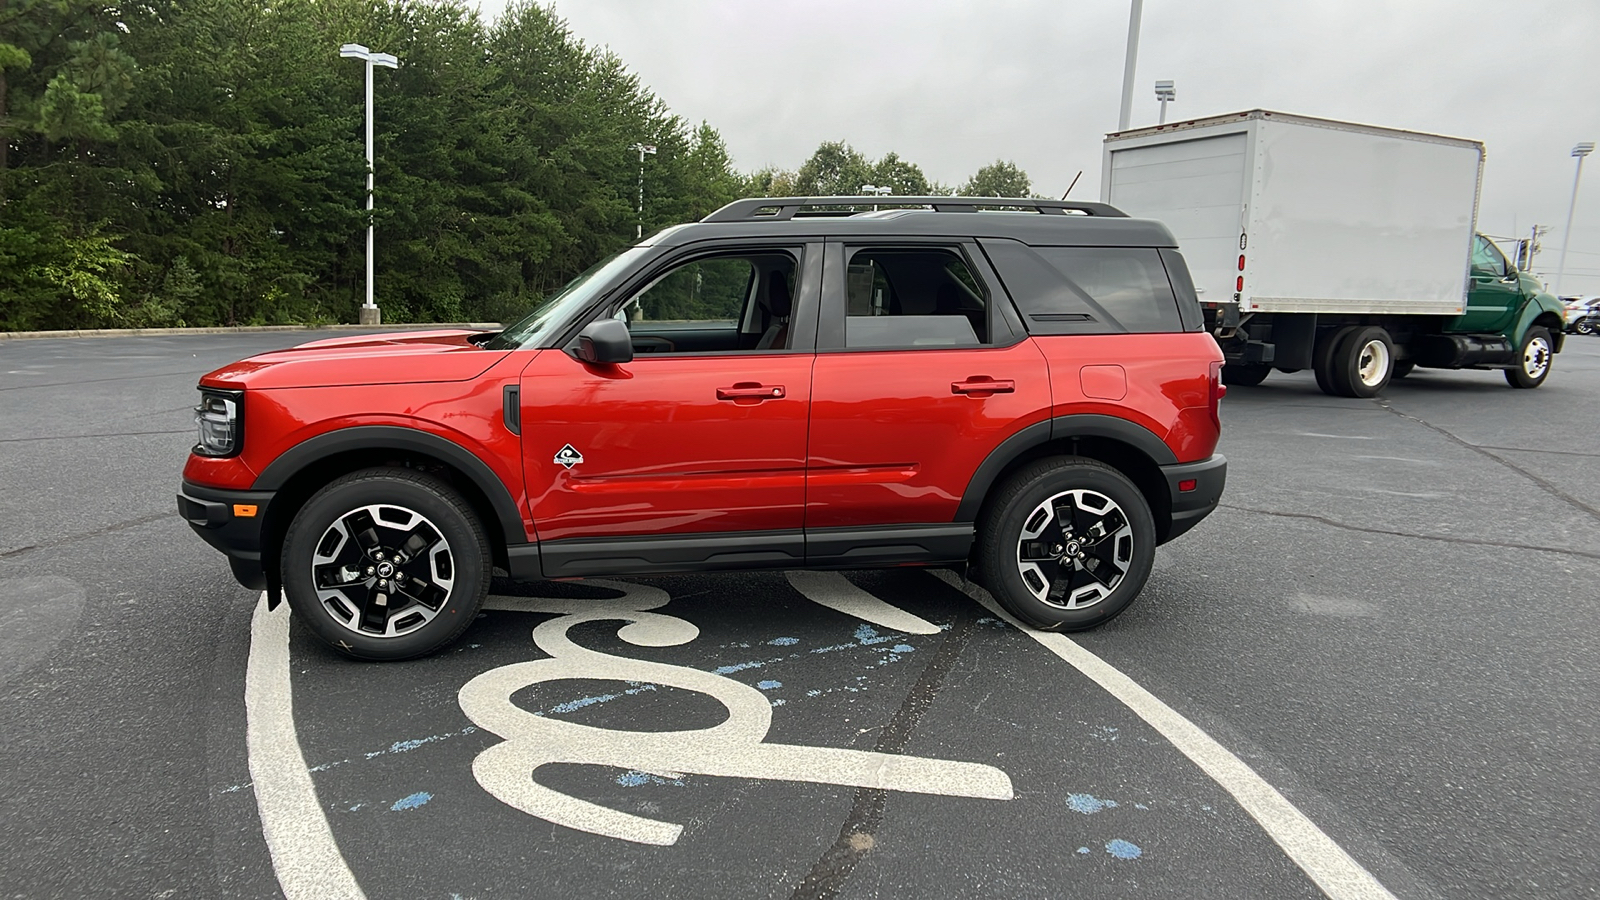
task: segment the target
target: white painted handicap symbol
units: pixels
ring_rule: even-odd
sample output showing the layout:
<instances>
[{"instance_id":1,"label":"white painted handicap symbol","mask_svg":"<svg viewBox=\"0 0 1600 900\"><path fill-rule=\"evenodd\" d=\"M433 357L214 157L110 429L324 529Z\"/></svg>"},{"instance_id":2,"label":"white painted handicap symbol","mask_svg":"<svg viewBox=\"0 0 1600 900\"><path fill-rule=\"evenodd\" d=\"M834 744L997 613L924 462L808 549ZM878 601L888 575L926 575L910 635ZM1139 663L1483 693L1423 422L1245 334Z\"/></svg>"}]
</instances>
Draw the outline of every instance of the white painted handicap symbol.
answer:
<instances>
[{"instance_id":1,"label":"white painted handicap symbol","mask_svg":"<svg viewBox=\"0 0 1600 900\"><path fill-rule=\"evenodd\" d=\"M658 647L682 645L698 637L698 628L686 620L650 611L670 601L666 591L643 585L589 580L593 584L625 592L623 597L610 600L490 597L487 608L563 614L534 628L534 643L554 658L506 665L473 678L458 693L459 704L473 723L505 739L476 757L472 771L482 787L499 800L530 815L577 830L646 844L673 845L682 833L681 825L621 812L544 787L534 778L539 767L555 763L602 765L675 778L685 773L742 778L799 781L1003 801L1013 797L1011 780L1001 769L982 764L848 749L764 742L772 720L772 706L760 690L729 678L686 667L620 657L583 648L567 637L570 628L590 621L623 621L617 636L636 646ZM656 732L636 732L593 727L532 714L511 702L512 694L534 684L568 679L605 680L658 684L710 695L728 708L729 719L711 728Z\"/></svg>"}]
</instances>

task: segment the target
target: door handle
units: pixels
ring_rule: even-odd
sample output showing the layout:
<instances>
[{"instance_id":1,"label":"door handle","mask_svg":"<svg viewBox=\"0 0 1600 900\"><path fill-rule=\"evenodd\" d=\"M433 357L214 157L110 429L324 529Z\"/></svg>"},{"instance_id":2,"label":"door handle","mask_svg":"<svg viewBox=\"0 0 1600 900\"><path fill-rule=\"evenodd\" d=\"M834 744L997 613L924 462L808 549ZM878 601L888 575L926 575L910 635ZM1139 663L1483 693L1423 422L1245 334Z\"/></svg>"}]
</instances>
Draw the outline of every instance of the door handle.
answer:
<instances>
[{"instance_id":1,"label":"door handle","mask_svg":"<svg viewBox=\"0 0 1600 900\"><path fill-rule=\"evenodd\" d=\"M978 394L1011 393L1015 392L1015 381L1008 379L998 380L985 376L971 376L966 381L951 382L951 390L953 394L964 394L971 395Z\"/></svg>"},{"instance_id":2,"label":"door handle","mask_svg":"<svg viewBox=\"0 0 1600 900\"><path fill-rule=\"evenodd\" d=\"M785 397L785 390L783 386L766 385L750 382L741 382L729 387L721 387L716 390L717 400L755 400L778 399Z\"/></svg>"}]
</instances>

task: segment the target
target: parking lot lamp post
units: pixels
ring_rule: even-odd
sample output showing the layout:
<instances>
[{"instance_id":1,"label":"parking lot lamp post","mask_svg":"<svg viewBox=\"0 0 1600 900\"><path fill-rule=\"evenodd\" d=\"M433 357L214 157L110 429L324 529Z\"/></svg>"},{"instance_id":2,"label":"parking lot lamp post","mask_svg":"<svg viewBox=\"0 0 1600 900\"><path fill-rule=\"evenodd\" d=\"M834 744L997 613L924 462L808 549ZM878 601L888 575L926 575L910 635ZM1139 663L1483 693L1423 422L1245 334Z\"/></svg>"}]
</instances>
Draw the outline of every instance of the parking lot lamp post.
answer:
<instances>
[{"instance_id":1,"label":"parking lot lamp post","mask_svg":"<svg viewBox=\"0 0 1600 900\"><path fill-rule=\"evenodd\" d=\"M658 148L654 145L646 144L639 142L628 148L639 153L639 167L637 201L637 208L638 222L636 226L636 239L642 239L642 223L644 188L643 180L645 156L656 154Z\"/></svg>"},{"instance_id":2,"label":"parking lot lamp post","mask_svg":"<svg viewBox=\"0 0 1600 900\"><path fill-rule=\"evenodd\" d=\"M1139 36L1141 24L1143 0L1131 0L1131 5L1118 131L1126 131L1130 123Z\"/></svg>"},{"instance_id":3,"label":"parking lot lamp post","mask_svg":"<svg viewBox=\"0 0 1600 900\"><path fill-rule=\"evenodd\" d=\"M1167 104L1170 101L1175 101L1175 82L1171 80L1158 80L1155 84L1155 94L1160 104L1160 110L1158 125L1164 125L1165 121Z\"/></svg>"},{"instance_id":4,"label":"parking lot lamp post","mask_svg":"<svg viewBox=\"0 0 1600 900\"><path fill-rule=\"evenodd\" d=\"M865 184L860 187L860 193L864 195L881 196L887 196L892 194L893 190L891 186L877 186L870 184ZM872 211L878 211L878 207L875 203Z\"/></svg>"},{"instance_id":5,"label":"parking lot lamp post","mask_svg":"<svg viewBox=\"0 0 1600 900\"><path fill-rule=\"evenodd\" d=\"M1560 297L1563 284L1565 263L1568 249L1572 241L1572 226L1584 158L1594 151L1595 146L1594 142L1580 142L1571 150L1571 155L1577 159L1576 172L1562 244L1562 249L1559 261L1554 293Z\"/></svg>"},{"instance_id":6,"label":"parking lot lamp post","mask_svg":"<svg viewBox=\"0 0 1600 900\"><path fill-rule=\"evenodd\" d=\"M381 315L374 298L374 228L372 218L374 206L374 123L373 80L374 65L393 69L398 67L398 59L390 54L373 52L363 45L351 43L340 46L340 57L362 59L365 63L365 148L367 169L366 204L368 215L366 270L366 296L364 305L359 310L359 324L381 324Z\"/></svg>"}]
</instances>

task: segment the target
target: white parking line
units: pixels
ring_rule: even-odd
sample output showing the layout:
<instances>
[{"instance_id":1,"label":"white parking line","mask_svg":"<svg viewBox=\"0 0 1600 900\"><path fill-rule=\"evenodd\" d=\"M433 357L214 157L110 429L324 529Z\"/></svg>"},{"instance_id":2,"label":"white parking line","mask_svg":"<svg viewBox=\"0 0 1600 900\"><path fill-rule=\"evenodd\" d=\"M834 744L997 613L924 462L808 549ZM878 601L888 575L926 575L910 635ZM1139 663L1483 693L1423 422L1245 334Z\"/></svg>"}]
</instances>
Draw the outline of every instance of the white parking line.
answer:
<instances>
[{"instance_id":1,"label":"white parking line","mask_svg":"<svg viewBox=\"0 0 1600 900\"><path fill-rule=\"evenodd\" d=\"M788 580L800 593L815 603L856 618L898 632L927 635L940 633L941 628L924 619L892 605L852 583L840 572L798 571L785 572Z\"/></svg>"},{"instance_id":2,"label":"white parking line","mask_svg":"<svg viewBox=\"0 0 1600 900\"><path fill-rule=\"evenodd\" d=\"M248 761L264 835L279 884L287 900L364 900L365 896L339 850L319 800L295 730L289 667L289 609L287 603L269 613L264 592L254 610L245 687Z\"/></svg>"},{"instance_id":3,"label":"white parking line","mask_svg":"<svg viewBox=\"0 0 1600 900\"><path fill-rule=\"evenodd\" d=\"M998 607L988 592L964 582L952 573L941 570L936 575L973 598L1091 679L1142 718L1225 789L1327 896L1336 900L1395 900L1394 896L1332 839L1251 768L1222 745L1125 674L1064 635L1029 628Z\"/></svg>"}]
</instances>

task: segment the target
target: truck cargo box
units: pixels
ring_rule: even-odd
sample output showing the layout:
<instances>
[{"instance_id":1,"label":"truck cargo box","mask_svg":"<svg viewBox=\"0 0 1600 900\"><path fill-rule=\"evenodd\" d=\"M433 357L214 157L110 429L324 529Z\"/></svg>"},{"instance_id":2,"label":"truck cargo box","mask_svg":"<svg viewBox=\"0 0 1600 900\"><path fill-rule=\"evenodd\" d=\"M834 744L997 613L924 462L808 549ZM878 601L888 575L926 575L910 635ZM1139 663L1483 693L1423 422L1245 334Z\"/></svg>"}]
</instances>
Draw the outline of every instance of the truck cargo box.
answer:
<instances>
[{"instance_id":1,"label":"truck cargo box","mask_svg":"<svg viewBox=\"0 0 1600 900\"><path fill-rule=\"evenodd\" d=\"M1477 141L1257 110L1110 134L1104 144L1101 198L1132 216L1163 221L1177 238L1204 304L1237 304L1240 312L1455 315L1464 311L1484 149Z\"/></svg>"}]
</instances>

